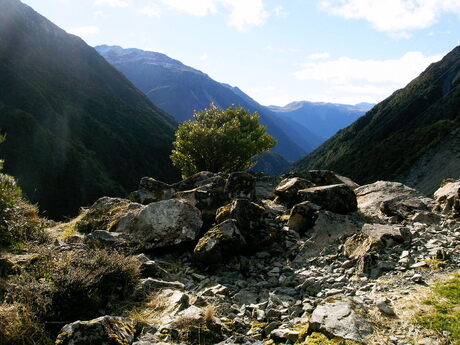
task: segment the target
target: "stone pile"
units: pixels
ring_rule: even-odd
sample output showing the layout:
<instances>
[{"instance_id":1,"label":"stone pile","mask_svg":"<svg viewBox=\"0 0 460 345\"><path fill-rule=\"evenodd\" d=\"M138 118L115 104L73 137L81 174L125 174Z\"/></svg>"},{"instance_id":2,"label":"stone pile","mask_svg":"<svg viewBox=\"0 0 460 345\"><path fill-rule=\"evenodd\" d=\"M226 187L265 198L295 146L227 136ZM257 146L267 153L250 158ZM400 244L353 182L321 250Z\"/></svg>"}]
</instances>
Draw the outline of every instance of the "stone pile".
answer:
<instances>
[{"instance_id":1,"label":"stone pile","mask_svg":"<svg viewBox=\"0 0 460 345\"><path fill-rule=\"evenodd\" d=\"M82 344L98 335L101 343L146 345L179 343L210 344L308 344L311 339L335 339L342 344L371 344L378 329L368 312L376 309L383 317L398 318L388 294L424 283L430 276L433 269L458 269L460 256L460 222L458 218L459 182L453 181L443 186L431 199L400 183L380 181L366 186L358 186L350 180L329 171L309 171L302 174L271 177L240 172L227 175L202 172L176 184L170 185L148 178L142 179L139 190L132 193L128 199L102 198L73 221L80 235L69 238L67 245L82 245L137 251L144 277L134 293L141 297L153 294L165 304L157 314L155 323L143 322L109 316L73 323L64 327L58 339L59 345ZM410 344L418 331L414 326L406 326L397 337L388 337L388 344Z\"/></svg>"}]
</instances>

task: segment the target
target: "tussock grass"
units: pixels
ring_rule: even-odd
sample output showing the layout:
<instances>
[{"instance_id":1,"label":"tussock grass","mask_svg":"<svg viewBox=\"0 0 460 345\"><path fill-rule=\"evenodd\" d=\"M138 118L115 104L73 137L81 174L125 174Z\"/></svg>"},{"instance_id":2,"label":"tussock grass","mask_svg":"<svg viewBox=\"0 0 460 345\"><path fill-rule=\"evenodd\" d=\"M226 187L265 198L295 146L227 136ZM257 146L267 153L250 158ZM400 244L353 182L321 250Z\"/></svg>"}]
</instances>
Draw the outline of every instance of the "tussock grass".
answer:
<instances>
[{"instance_id":1,"label":"tussock grass","mask_svg":"<svg viewBox=\"0 0 460 345\"><path fill-rule=\"evenodd\" d=\"M460 345L460 274L456 274L454 277L446 281L436 283L432 289L434 294L423 302L426 305L431 306L433 311L429 313L417 315L413 321L418 324L440 333L449 331L451 343L455 345Z\"/></svg>"}]
</instances>

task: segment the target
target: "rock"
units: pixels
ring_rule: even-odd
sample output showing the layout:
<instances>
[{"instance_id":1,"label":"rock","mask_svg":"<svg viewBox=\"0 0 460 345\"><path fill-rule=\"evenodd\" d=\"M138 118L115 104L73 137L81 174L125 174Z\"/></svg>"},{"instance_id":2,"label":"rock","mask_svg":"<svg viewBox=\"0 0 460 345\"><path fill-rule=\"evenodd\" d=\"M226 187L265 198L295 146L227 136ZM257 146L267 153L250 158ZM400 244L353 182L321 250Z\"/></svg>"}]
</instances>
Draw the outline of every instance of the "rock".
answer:
<instances>
[{"instance_id":1,"label":"rock","mask_svg":"<svg viewBox=\"0 0 460 345\"><path fill-rule=\"evenodd\" d=\"M303 234L309 229L314 226L318 216L318 212L320 209L320 207L310 202L307 201L302 203L295 205L291 210L289 218L287 225L290 229L295 231L301 234Z\"/></svg>"},{"instance_id":2,"label":"rock","mask_svg":"<svg viewBox=\"0 0 460 345\"><path fill-rule=\"evenodd\" d=\"M227 258L231 256L236 255L246 246L246 241L238 229L235 220L229 219L219 224L205 233L205 235L200 239L195 247L193 254L195 260L208 264L220 264Z\"/></svg>"},{"instance_id":3,"label":"rock","mask_svg":"<svg viewBox=\"0 0 460 345\"><path fill-rule=\"evenodd\" d=\"M344 252L346 256L352 259L357 259L366 254L373 252L378 253L399 243L404 243L409 244L411 237L410 231L407 228L388 225L374 224L365 224L360 232L347 239L344 245Z\"/></svg>"},{"instance_id":4,"label":"rock","mask_svg":"<svg viewBox=\"0 0 460 345\"><path fill-rule=\"evenodd\" d=\"M245 304L247 305L257 303L257 301L259 296L255 293L251 291L247 290L240 290L233 296L233 300L234 300L236 304L241 305Z\"/></svg>"},{"instance_id":5,"label":"rock","mask_svg":"<svg viewBox=\"0 0 460 345\"><path fill-rule=\"evenodd\" d=\"M298 194L299 190L300 190L315 186L312 182L298 177L289 178L282 180L275 190L275 193L277 197L277 201L287 204L289 206L291 206L299 201Z\"/></svg>"},{"instance_id":6,"label":"rock","mask_svg":"<svg viewBox=\"0 0 460 345\"><path fill-rule=\"evenodd\" d=\"M318 213L315 225L304 234L310 238L301 246L298 256L295 260L297 262L301 262L308 258L322 254L332 254L337 252L338 242L341 238L350 236L358 232L362 226L361 221L356 214L344 215L333 213L329 211L321 210ZM332 253L327 253L329 245L334 249Z\"/></svg>"},{"instance_id":7,"label":"rock","mask_svg":"<svg viewBox=\"0 0 460 345\"><path fill-rule=\"evenodd\" d=\"M264 207L261 206L246 199L236 199L231 203L218 209L216 216L216 221L220 223L227 219L233 219L239 231L243 236L246 241L247 247L253 252L271 243L276 235L272 230L265 217L268 216Z\"/></svg>"},{"instance_id":8,"label":"rock","mask_svg":"<svg viewBox=\"0 0 460 345\"><path fill-rule=\"evenodd\" d=\"M191 176L186 179L176 183L172 185L176 191L183 191L190 190L198 188L204 190L223 188L226 182L224 177L216 173L211 172L207 171L203 171L195 174Z\"/></svg>"},{"instance_id":9,"label":"rock","mask_svg":"<svg viewBox=\"0 0 460 345\"><path fill-rule=\"evenodd\" d=\"M446 183L439 189L434 193L434 197L436 202L434 209L439 212L441 212L453 218L460 218L460 179L455 181L450 181Z\"/></svg>"},{"instance_id":10,"label":"rock","mask_svg":"<svg viewBox=\"0 0 460 345\"><path fill-rule=\"evenodd\" d=\"M337 174L332 171L328 170L310 170L305 172L300 173L296 173L296 175L310 181L317 186L324 186L338 184L345 184L349 186L353 190L360 185L358 185L350 179Z\"/></svg>"},{"instance_id":11,"label":"rock","mask_svg":"<svg viewBox=\"0 0 460 345\"><path fill-rule=\"evenodd\" d=\"M391 301L386 298L383 297L376 300L375 304L378 309L384 314L390 316L394 316L396 315L391 305Z\"/></svg>"},{"instance_id":12,"label":"rock","mask_svg":"<svg viewBox=\"0 0 460 345\"><path fill-rule=\"evenodd\" d=\"M229 175L227 182L225 186L224 191L229 199L234 199L238 198L243 199L254 200L255 198L256 190L255 192L256 180L252 174L244 172L234 172Z\"/></svg>"},{"instance_id":13,"label":"rock","mask_svg":"<svg viewBox=\"0 0 460 345\"><path fill-rule=\"evenodd\" d=\"M145 278L140 281L135 290L137 295L143 295L148 294L155 291L163 288L178 289L184 289L185 285L181 283L176 281L177 282L172 282L159 280L151 278Z\"/></svg>"},{"instance_id":14,"label":"rock","mask_svg":"<svg viewBox=\"0 0 460 345\"><path fill-rule=\"evenodd\" d=\"M61 330L56 340L56 344L63 345L98 345L105 344L109 345L132 344L136 333L136 326L135 322L127 318L108 316L103 316L90 321L78 321L65 325Z\"/></svg>"},{"instance_id":15,"label":"rock","mask_svg":"<svg viewBox=\"0 0 460 345\"><path fill-rule=\"evenodd\" d=\"M276 186L280 183L282 179L280 176L260 175L256 175L256 182L255 187L256 199L261 200L273 200L275 197L275 190Z\"/></svg>"},{"instance_id":16,"label":"rock","mask_svg":"<svg viewBox=\"0 0 460 345\"><path fill-rule=\"evenodd\" d=\"M175 192L175 189L170 185L150 177L143 177L140 182L139 186L139 190L133 192L129 195L129 199L137 203L140 203L146 205L150 203L165 200L170 199Z\"/></svg>"},{"instance_id":17,"label":"rock","mask_svg":"<svg viewBox=\"0 0 460 345\"><path fill-rule=\"evenodd\" d=\"M84 242L89 246L95 248L100 248L107 247L114 248L125 247L128 245L127 241L123 237L124 234L106 231L104 230L94 230L94 231L85 236Z\"/></svg>"},{"instance_id":18,"label":"rock","mask_svg":"<svg viewBox=\"0 0 460 345\"><path fill-rule=\"evenodd\" d=\"M0 278L3 278L15 272L14 266L15 266L13 262L7 258L0 257Z\"/></svg>"},{"instance_id":19,"label":"rock","mask_svg":"<svg viewBox=\"0 0 460 345\"><path fill-rule=\"evenodd\" d=\"M188 308L189 307L190 297L185 293L181 291L173 289L164 289L159 293L157 297L159 300L164 302L165 308L164 313L170 315L178 313Z\"/></svg>"},{"instance_id":20,"label":"rock","mask_svg":"<svg viewBox=\"0 0 460 345\"><path fill-rule=\"evenodd\" d=\"M270 337L275 340L278 341L282 341L286 342L287 341L293 343L297 341L299 337L300 331L296 330L293 330L285 328L279 328L274 330L270 333Z\"/></svg>"},{"instance_id":21,"label":"rock","mask_svg":"<svg viewBox=\"0 0 460 345\"><path fill-rule=\"evenodd\" d=\"M106 197L102 197L95 202L91 207L83 211L81 215L76 218L75 228L78 232L87 233L97 230L106 230L111 231L114 223L115 223L125 214L142 208L142 204L133 203L126 199Z\"/></svg>"},{"instance_id":22,"label":"rock","mask_svg":"<svg viewBox=\"0 0 460 345\"><path fill-rule=\"evenodd\" d=\"M147 261L143 261L140 267L141 275L146 278L150 277L155 278L160 278L168 280L171 279L172 275L164 269L157 263L155 261L147 259Z\"/></svg>"},{"instance_id":23,"label":"rock","mask_svg":"<svg viewBox=\"0 0 460 345\"><path fill-rule=\"evenodd\" d=\"M362 186L354 190L356 195L360 212L367 217L377 220L381 219L386 221L389 217L395 216L398 221L411 218L416 213L420 211L427 211L433 204L433 200L422 195L415 190L400 183L396 182L379 181L372 184Z\"/></svg>"},{"instance_id":24,"label":"rock","mask_svg":"<svg viewBox=\"0 0 460 345\"><path fill-rule=\"evenodd\" d=\"M310 326L312 330L321 332L331 337L338 337L351 340L362 343L366 343L367 337L371 335L373 330L371 325L362 306L350 300L338 300L320 305L313 311L310 321Z\"/></svg>"},{"instance_id":25,"label":"rock","mask_svg":"<svg viewBox=\"0 0 460 345\"><path fill-rule=\"evenodd\" d=\"M323 186L304 189L298 192L300 200L305 201L309 201L320 206L321 207L332 212L342 214L346 214L357 210L357 203L355 195L351 188L344 184L337 184L335 185Z\"/></svg>"},{"instance_id":26,"label":"rock","mask_svg":"<svg viewBox=\"0 0 460 345\"><path fill-rule=\"evenodd\" d=\"M441 221L441 217L438 215L434 213L426 211L421 211L416 213L415 214L412 218L411 217L412 222L417 222L430 225L439 223Z\"/></svg>"},{"instance_id":27,"label":"rock","mask_svg":"<svg viewBox=\"0 0 460 345\"><path fill-rule=\"evenodd\" d=\"M149 204L126 214L120 218L114 227L116 232L122 232L130 234L131 238L144 248L147 249L168 247L192 241L196 239L203 224L200 211L188 202L184 200L175 199L172 199Z\"/></svg>"}]
</instances>

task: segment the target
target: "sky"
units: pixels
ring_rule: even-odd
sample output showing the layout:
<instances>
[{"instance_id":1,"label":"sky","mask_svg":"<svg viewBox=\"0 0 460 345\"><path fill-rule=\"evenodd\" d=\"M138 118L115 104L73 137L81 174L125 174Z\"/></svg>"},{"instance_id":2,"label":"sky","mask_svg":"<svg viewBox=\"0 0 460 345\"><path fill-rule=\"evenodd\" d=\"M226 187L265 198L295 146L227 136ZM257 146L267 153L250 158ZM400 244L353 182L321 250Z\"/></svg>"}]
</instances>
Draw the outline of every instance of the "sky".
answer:
<instances>
[{"instance_id":1,"label":"sky","mask_svg":"<svg viewBox=\"0 0 460 345\"><path fill-rule=\"evenodd\" d=\"M160 52L202 71L217 81L237 86L263 105L283 105L300 100L354 104L362 102L378 103L419 75L430 63L438 61L460 43L460 0L21 0L68 32L79 36L92 46L105 44Z\"/></svg>"}]
</instances>

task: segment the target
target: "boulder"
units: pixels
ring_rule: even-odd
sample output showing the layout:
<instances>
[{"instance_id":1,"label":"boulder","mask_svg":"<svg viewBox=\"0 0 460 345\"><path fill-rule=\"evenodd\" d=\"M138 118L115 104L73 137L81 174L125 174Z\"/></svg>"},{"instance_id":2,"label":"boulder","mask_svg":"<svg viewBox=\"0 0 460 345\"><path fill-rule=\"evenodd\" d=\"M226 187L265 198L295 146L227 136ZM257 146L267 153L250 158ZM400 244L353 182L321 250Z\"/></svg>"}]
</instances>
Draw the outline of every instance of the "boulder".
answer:
<instances>
[{"instance_id":1,"label":"boulder","mask_svg":"<svg viewBox=\"0 0 460 345\"><path fill-rule=\"evenodd\" d=\"M434 193L434 197L436 201L434 209L439 212L443 213L454 218L460 218L460 179L455 181L451 181L446 183L439 189Z\"/></svg>"},{"instance_id":2,"label":"boulder","mask_svg":"<svg viewBox=\"0 0 460 345\"><path fill-rule=\"evenodd\" d=\"M136 325L134 321L126 318L110 316L103 316L96 319L88 321L78 321L65 325L61 330L56 340L56 344L61 345L99 345L103 344L110 345L118 345L122 344L129 345L133 343L136 332Z\"/></svg>"},{"instance_id":3,"label":"boulder","mask_svg":"<svg viewBox=\"0 0 460 345\"><path fill-rule=\"evenodd\" d=\"M310 326L311 330L321 332L330 337L338 337L362 343L366 343L366 339L371 335L373 331L365 310L362 306L350 300L338 300L319 305L313 312L310 321Z\"/></svg>"},{"instance_id":4,"label":"boulder","mask_svg":"<svg viewBox=\"0 0 460 345\"><path fill-rule=\"evenodd\" d=\"M143 206L137 203L133 203L129 200L120 198L102 197L95 202L92 206L82 212L80 216L75 219L75 228L78 232L87 233L97 230L106 230L110 231L114 223L127 212L138 210Z\"/></svg>"},{"instance_id":5,"label":"boulder","mask_svg":"<svg viewBox=\"0 0 460 345\"><path fill-rule=\"evenodd\" d=\"M277 186L278 186L282 179L280 176L264 175L257 175L256 178L255 191L256 195L256 199L261 200L273 200L275 197L275 190Z\"/></svg>"},{"instance_id":6,"label":"boulder","mask_svg":"<svg viewBox=\"0 0 460 345\"><path fill-rule=\"evenodd\" d=\"M386 221L390 216L399 221L410 218L416 213L420 211L427 211L433 206L433 200L422 195L415 190L400 183L396 182L379 181L372 184L362 186L354 190L356 195L360 212L365 216L373 220L382 220Z\"/></svg>"},{"instance_id":7,"label":"boulder","mask_svg":"<svg viewBox=\"0 0 460 345\"><path fill-rule=\"evenodd\" d=\"M317 213L317 217L314 226L309 229L305 232L305 236L309 237L307 241L303 244L295 261L300 263L305 261L307 259L317 255L322 255L333 254L337 252L337 248L342 238L348 237L358 232L362 226L361 219L355 214L345 215L337 214L326 210L322 210Z\"/></svg>"},{"instance_id":8,"label":"boulder","mask_svg":"<svg viewBox=\"0 0 460 345\"><path fill-rule=\"evenodd\" d=\"M320 207L310 202L307 201L296 205L292 208L290 213L289 218L287 225L290 229L295 231L301 234L303 234L309 229L314 226L316 221L318 217L318 212L320 209Z\"/></svg>"},{"instance_id":9,"label":"boulder","mask_svg":"<svg viewBox=\"0 0 460 345\"><path fill-rule=\"evenodd\" d=\"M235 220L229 219L217 225L213 228L206 232L204 236L199 241L194 250L193 255L195 260L207 264L221 264L227 257L238 254L246 245L246 241L238 229Z\"/></svg>"},{"instance_id":10,"label":"boulder","mask_svg":"<svg viewBox=\"0 0 460 345\"><path fill-rule=\"evenodd\" d=\"M344 184L335 184L337 185L332 185L308 188L307 189L299 190L299 199L303 201L309 201L320 206L321 207L332 212L342 214L346 214L357 210L357 204L356 197L351 188Z\"/></svg>"},{"instance_id":11,"label":"boulder","mask_svg":"<svg viewBox=\"0 0 460 345\"><path fill-rule=\"evenodd\" d=\"M133 192L129 195L129 199L135 202L140 203L145 205L154 202L169 199L171 198L175 191L175 189L170 185L163 182L150 177L143 177L140 182L139 186L139 190Z\"/></svg>"},{"instance_id":12,"label":"boulder","mask_svg":"<svg viewBox=\"0 0 460 345\"><path fill-rule=\"evenodd\" d=\"M235 172L230 174L226 183L224 190L229 199L234 199L238 198L243 199L254 200L256 193L255 189L256 183L256 179L252 174L244 172Z\"/></svg>"},{"instance_id":13,"label":"boulder","mask_svg":"<svg viewBox=\"0 0 460 345\"><path fill-rule=\"evenodd\" d=\"M95 230L85 236L84 241L87 245L93 248L102 248L106 247L113 248L119 248L128 246L128 241L124 238L124 234L120 233L111 232L103 230Z\"/></svg>"},{"instance_id":14,"label":"boulder","mask_svg":"<svg viewBox=\"0 0 460 345\"><path fill-rule=\"evenodd\" d=\"M200 211L188 201L179 199L171 199L157 202L156 202L127 213L118 219L117 223L113 227L115 231L122 232L130 234L131 238L145 249L159 248L163 248L194 241L197 237L203 224Z\"/></svg>"},{"instance_id":15,"label":"boulder","mask_svg":"<svg viewBox=\"0 0 460 345\"><path fill-rule=\"evenodd\" d=\"M338 184L345 184L349 186L353 190L359 186L359 185L354 182L350 179L337 174L335 172L328 170L310 170L305 172L295 173L295 176L311 181L315 186L322 186Z\"/></svg>"},{"instance_id":16,"label":"boulder","mask_svg":"<svg viewBox=\"0 0 460 345\"><path fill-rule=\"evenodd\" d=\"M218 209L216 216L217 223L220 223L227 219L233 219L239 231L243 236L246 241L248 248L255 249L257 250L272 242L277 233L271 226L269 215L273 213L266 212L265 208L257 204L246 199L236 199L231 203Z\"/></svg>"},{"instance_id":17,"label":"boulder","mask_svg":"<svg viewBox=\"0 0 460 345\"><path fill-rule=\"evenodd\" d=\"M299 201L298 194L299 190L309 188L315 185L310 181L302 178L296 177L291 178L287 178L281 181L274 191L277 197L277 201L291 206Z\"/></svg>"},{"instance_id":18,"label":"boulder","mask_svg":"<svg viewBox=\"0 0 460 345\"><path fill-rule=\"evenodd\" d=\"M411 232L406 228L389 225L373 224L365 224L360 232L347 239L344 245L344 252L346 256L353 259L357 259L371 252L380 253L386 249L391 248L397 244L403 244L401 243L409 244L411 239Z\"/></svg>"},{"instance_id":19,"label":"boulder","mask_svg":"<svg viewBox=\"0 0 460 345\"><path fill-rule=\"evenodd\" d=\"M201 171L187 178L172 185L176 191L184 191L193 189L198 188L205 190L220 188L224 188L226 182L225 177L220 175L220 174L207 171Z\"/></svg>"}]
</instances>

